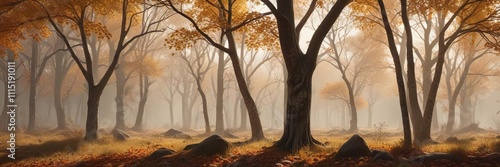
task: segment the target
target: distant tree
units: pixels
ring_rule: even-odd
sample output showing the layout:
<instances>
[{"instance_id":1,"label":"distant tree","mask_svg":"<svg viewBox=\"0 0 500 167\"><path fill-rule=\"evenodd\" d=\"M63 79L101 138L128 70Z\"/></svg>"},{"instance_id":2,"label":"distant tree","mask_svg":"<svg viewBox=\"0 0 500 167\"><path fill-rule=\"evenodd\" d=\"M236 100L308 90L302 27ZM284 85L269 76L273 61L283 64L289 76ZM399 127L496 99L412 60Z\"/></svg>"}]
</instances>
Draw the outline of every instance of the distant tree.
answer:
<instances>
[{"instance_id":1,"label":"distant tree","mask_svg":"<svg viewBox=\"0 0 500 167\"><path fill-rule=\"evenodd\" d=\"M167 39L167 43L172 48L179 50L192 45L195 39L201 39L205 40L218 49L229 55L235 76L244 102L248 111L252 132L251 142L264 139L262 127L255 102L251 95L242 72L237 50L237 45L235 37L235 32L242 29L247 25L252 23L258 20L262 20L267 15L257 12L249 12L246 1L222 2L224 1L196 1L191 4L188 2L173 2L169 0L160 2L169 7L191 23L194 29L178 28L171 38ZM213 37L209 34L215 31L221 31L218 37ZM227 46L220 43L224 37L227 41ZM268 26L273 22L268 21ZM186 9L181 7L192 7ZM193 12L194 9L198 12Z\"/></svg>"},{"instance_id":2,"label":"distant tree","mask_svg":"<svg viewBox=\"0 0 500 167\"><path fill-rule=\"evenodd\" d=\"M187 67L187 71L193 78L196 84L197 90L202 100L202 107L205 124L205 133L210 134L211 132L209 119L208 114L208 104L206 94L203 88L203 82L207 73L212 67L213 60L215 56L215 53L210 56L209 50L208 49L209 45L205 43L197 42L190 49L190 53L187 53L187 49L181 51L179 56L184 62Z\"/></svg>"}]
</instances>

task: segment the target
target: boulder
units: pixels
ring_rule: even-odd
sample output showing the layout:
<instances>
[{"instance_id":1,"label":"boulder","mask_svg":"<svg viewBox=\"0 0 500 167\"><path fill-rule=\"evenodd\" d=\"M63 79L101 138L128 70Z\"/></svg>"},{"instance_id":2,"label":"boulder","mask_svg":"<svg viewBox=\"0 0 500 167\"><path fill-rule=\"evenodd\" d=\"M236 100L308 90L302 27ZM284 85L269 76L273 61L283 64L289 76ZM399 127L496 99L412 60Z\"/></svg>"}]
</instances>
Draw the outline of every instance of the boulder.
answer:
<instances>
[{"instance_id":1,"label":"boulder","mask_svg":"<svg viewBox=\"0 0 500 167\"><path fill-rule=\"evenodd\" d=\"M173 129L170 129L166 132L162 134L166 137L180 139L189 139L189 140L193 138L189 135L177 130Z\"/></svg>"},{"instance_id":2,"label":"boulder","mask_svg":"<svg viewBox=\"0 0 500 167\"><path fill-rule=\"evenodd\" d=\"M395 157L391 154L388 152L381 150L372 150L372 159L369 161L372 162L379 160L391 161L395 159Z\"/></svg>"},{"instance_id":3,"label":"boulder","mask_svg":"<svg viewBox=\"0 0 500 167\"><path fill-rule=\"evenodd\" d=\"M154 159L162 157L167 155L171 155L175 153L175 151L170 149L164 148L159 148L159 149L155 151L150 155L148 157L152 159Z\"/></svg>"},{"instance_id":4,"label":"boulder","mask_svg":"<svg viewBox=\"0 0 500 167\"><path fill-rule=\"evenodd\" d=\"M207 156L211 156L221 154L226 154L229 149L229 144L228 142L217 135L213 135L205 139L197 145L192 147L191 153L197 155Z\"/></svg>"},{"instance_id":5,"label":"boulder","mask_svg":"<svg viewBox=\"0 0 500 167\"><path fill-rule=\"evenodd\" d=\"M118 129L115 129L111 132L114 138L120 141L123 141L130 137L127 133L122 130Z\"/></svg>"},{"instance_id":6,"label":"boulder","mask_svg":"<svg viewBox=\"0 0 500 167\"><path fill-rule=\"evenodd\" d=\"M347 141L342 145L338 151L334 156L334 160L338 160L342 158L352 157L353 158L357 158L365 156L369 156L372 154L371 151L367 145L363 138L356 134L355 134Z\"/></svg>"}]
</instances>

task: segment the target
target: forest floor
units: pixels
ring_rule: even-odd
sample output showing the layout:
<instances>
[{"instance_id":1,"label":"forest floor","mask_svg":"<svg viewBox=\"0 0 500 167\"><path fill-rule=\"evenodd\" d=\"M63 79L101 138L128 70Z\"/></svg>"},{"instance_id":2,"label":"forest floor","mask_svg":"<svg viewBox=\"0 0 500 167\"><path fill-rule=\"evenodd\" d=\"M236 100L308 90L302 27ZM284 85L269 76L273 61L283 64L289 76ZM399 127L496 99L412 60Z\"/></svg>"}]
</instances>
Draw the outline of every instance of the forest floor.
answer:
<instances>
[{"instance_id":1,"label":"forest floor","mask_svg":"<svg viewBox=\"0 0 500 167\"><path fill-rule=\"evenodd\" d=\"M402 133L391 130L376 129L366 130L361 129L357 134L363 137L370 149L386 150L396 157L390 161L370 161L371 157L351 158L335 161L331 158L338 150L353 134L338 130L322 131L313 131L313 136L328 146L320 151L312 151L308 149L304 149L295 154L289 154L271 149L272 144L280 138L282 132L275 130L266 130L265 133L268 140L239 146L232 146L227 154L208 157L194 157L182 151L186 145L200 142L208 136L196 135L203 133L194 131L186 132L194 137L188 140L167 138L163 136L164 130L150 130L142 132L126 131L131 137L124 141L116 141L108 131L100 130L100 139L94 142L82 142L83 130L55 131L44 130L34 133L29 133L20 132L16 134L16 160L7 158L7 142L0 142L0 148L5 151L0 151L0 166L128 166L143 166L146 157L156 150L163 147L174 150L176 154L163 157L153 162L148 162L148 166L155 164L159 166L165 162L174 167L187 166L191 167L200 166L325 166L500 166L500 159L497 153L500 152L500 134L492 130L487 130L479 133L471 132L453 135L460 140L454 141L446 141L449 135L434 133L433 138L437 143L423 146L411 151L402 152L398 151L402 137ZM421 162L409 161L411 156L425 155L431 153L448 153L460 157L455 160L443 159ZM226 139L230 142L240 142L250 138L250 132L233 132L239 138L231 139ZM8 134L0 132L0 141L8 141ZM244 162L241 164L235 165L235 162ZM487 157L482 159L475 157Z\"/></svg>"}]
</instances>

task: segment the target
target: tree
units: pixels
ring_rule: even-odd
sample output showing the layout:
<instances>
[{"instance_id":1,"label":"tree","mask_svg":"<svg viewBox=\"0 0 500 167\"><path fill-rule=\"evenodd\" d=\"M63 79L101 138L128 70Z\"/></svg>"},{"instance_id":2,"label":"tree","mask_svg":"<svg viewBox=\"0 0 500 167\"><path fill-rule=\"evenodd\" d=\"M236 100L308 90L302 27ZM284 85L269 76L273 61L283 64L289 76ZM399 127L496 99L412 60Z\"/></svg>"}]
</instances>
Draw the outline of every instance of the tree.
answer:
<instances>
[{"instance_id":1,"label":"tree","mask_svg":"<svg viewBox=\"0 0 500 167\"><path fill-rule=\"evenodd\" d=\"M444 69L447 97L448 95L448 120L446 128L446 132L451 132L453 128L455 119L455 108L460 92L464 87L468 75L471 67L475 61L488 54L489 49L480 46L485 44L479 39L477 34L470 34L472 35L464 36L459 42L459 46L455 48L456 50L455 54L452 55L451 52L448 52L444 65ZM466 115L472 111L469 110L461 110L461 115ZM471 122L467 123L461 121L461 125L470 124ZM452 82L454 84L452 87ZM458 51L462 50L462 52Z\"/></svg>"},{"instance_id":2,"label":"tree","mask_svg":"<svg viewBox=\"0 0 500 167\"><path fill-rule=\"evenodd\" d=\"M28 105L29 105L28 127L26 131L31 132L35 131L36 125L36 113L37 107L36 109L37 87L39 82L45 70L45 67L48 61L55 53L50 54L51 50L43 48L43 44L41 49L40 46L40 42L33 39L29 41L31 44L31 49L28 53L31 55L29 56L25 52L21 52L21 54L25 60L29 63L29 77L29 100ZM44 55L40 53L48 53Z\"/></svg>"},{"instance_id":3,"label":"tree","mask_svg":"<svg viewBox=\"0 0 500 167\"><path fill-rule=\"evenodd\" d=\"M340 101L350 108L351 108L351 102L348 88L347 87L344 82L332 82L334 83L330 83L326 84L322 89L321 88L320 95L322 98L335 101L336 100ZM367 107L367 103L365 99L361 96L356 96L355 105L355 107L359 109Z\"/></svg>"},{"instance_id":4,"label":"tree","mask_svg":"<svg viewBox=\"0 0 500 167\"><path fill-rule=\"evenodd\" d=\"M389 21L383 0L378 0L378 4L382 18L383 22L383 26L385 30L387 37L388 45L394 64L397 84L398 86L399 100L402 116L403 127L404 133L403 148L412 148L411 133L407 102L406 96L406 92L404 83L402 66L401 64L400 57L398 54L392 29ZM406 46L410 46L412 45L412 39L410 34L408 25L407 4L406 0L401 0L401 6L402 14L401 16L404 21L405 28L405 32L408 33ZM407 51L407 56L412 57L412 51L411 47ZM413 90L413 87L408 88ZM412 65L410 62L408 66Z\"/></svg>"},{"instance_id":5,"label":"tree","mask_svg":"<svg viewBox=\"0 0 500 167\"><path fill-rule=\"evenodd\" d=\"M353 132L357 131L357 113L356 100L361 94L366 86L372 82L377 80L376 74L379 69L385 68L384 55L380 46L370 41L363 35L347 37L350 31L349 27L353 25L348 21L338 21L327 36L325 52L328 55L325 61L337 69L338 69L347 88L348 92L349 102L347 105L350 109L351 117L349 132Z\"/></svg>"},{"instance_id":6,"label":"tree","mask_svg":"<svg viewBox=\"0 0 500 167\"><path fill-rule=\"evenodd\" d=\"M437 38L436 42L438 47L435 62L434 74L429 86L429 94L424 98L422 111L418 103L418 98L415 75L415 64L413 61L413 39L411 35L411 29L408 18L408 14L402 18L405 26L406 42L406 55L408 78L408 88L411 117L414 130L415 140L419 143L425 142L431 140L430 131L435 105L436 97L441 77L444 61L444 56L452 44L460 37L469 33L480 33L483 38L488 39L489 45L494 46L491 41L498 38L498 22L493 21L498 17L498 10L495 10L497 1L489 1L468 0L464 1L412 1L408 8L401 8L408 11L419 13L426 17L437 17L439 21L438 24L438 29L436 33ZM392 29L389 33L393 33Z\"/></svg>"},{"instance_id":7,"label":"tree","mask_svg":"<svg viewBox=\"0 0 500 167\"><path fill-rule=\"evenodd\" d=\"M203 113L205 124L205 133L210 135L211 131L208 115L208 104L205 91L204 92L202 83L207 73L212 66L213 60L215 56L215 53L207 59L206 55L210 55L208 48L209 45L205 43L205 45L199 42L195 44L191 49L190 54L186 53L188 51L184 51L180 53L180 58L183 60L187 67L188 73L192 76L195 81L197 88L197 90L202 100L202 105Z\"/></svg>"},{"instance_id":8,"label":"tree","mask_svg":"<svg viewBox=\"0 0 500 167\"><path fill-rule=\"evenodd\" d=\"M322 42L330 29L339 17L342 11L352 0L339 0L331 7L329 12L323 19L309 41L308 47L305 53L301 50L299 43L300 33L305 24L310 17L317 5L317 0L312 1L307 11L298 24L295 24L294 4L292 0L281 0L276 2L276 6L268 0L261 1L271 10L277 21L281 49L286 66L287 72L287 103L284 125L284 133L278 142L274 144L274 147L288 151L297 151L305 146L321 145L321 143L312 137L310 127L310 114L312 86L312 76L317 63L318 55Z\"/></svg>"},{"instance_id":9,"label":"tree","mask_svg":"<svg viewBox=\"0 0 500 167\"><path fill-rule=\"evenodd\" d=\"M142 49L137 50L134 58L136 63L136 67L139 78L139 103L137 115L135 123L132 129L138 131L143 131L143 123L145 110L145 106L149 95L149 90L150 86L154 83L153 79L161 76L162 70L157 60L150 55L146 50L150 43L144 42L141 46ZM147 38L143 38L147 41L153 42L153 40L148 40Z\"/></svg>"},{"instance_id":10,"label":"tree","mask_svg":"<svg viewBox=\"0 0 500 167\"><path fill-rule=\"evenodd\" d=\"M42 16L55 30L59 37L62 38L72 57L87 81L88 94L87 109L87 116L85 140L97 140L97 119L99 103L101 95L113 72L117 65L121 53L130 43L144 35L155 32L161 32L156 25L160 22L153 22L145 27L147 31L133 35L129 33L134 25L133 23L137 16L145 12L152 7L149 6L144 8L136 7L142 1L136 1L122 0L118 6L115 2L87 0L89 1L68 1L56 3L37 1L21 3L19 6L35 3L37 7L37 11L31 11L37 16ZM109 15L115 13L120 16L120 23L119 36L115 39L118 41L113 49L115 51L112 57L112 60L101 79L97 78L94 74L93 54L89 48L89 43L88 36L95 33L99 39L111 38L111 34L107 30L103 23L88 18L94 15ZM62 32L62 26L69 26L78 33L77 37L77 42L81 42L82 55L74 49L70 37Z\"/></svg>"},{"instance_id":11,"label":"tree","mask_svg":"<svg viewBox=\"0 0 500 167\"><path fill-rule=\"evenodd\" d=\"M205 40L218 49L229 55L237 82L244 101L248 111L252 132L252 136L250 141L255 141L264 139L262 127L255 102L252 97L246 83L241 67L236 46L236 41L233 33L239 29L252 22L266 16L258 12L249 12L245 1L229 1L225 3L222 1L195 1L191 6L193 10L200 11L198 12L183 12L187 10L177 6L187 6L167 0L166 2L161 1L162 5L169 6L173 10L191 23L195 30L189 30L185 28L181 28L176 30L175 36L166 41L173 48L180 49L192 45L193 40L190 41L185 39L193 39L200 38ZM210 36L209 33L217 30L221 31L217 40ZM227 46L221 44L217 42L225 38L228 42Z\"/></svg>"}]
</instances>

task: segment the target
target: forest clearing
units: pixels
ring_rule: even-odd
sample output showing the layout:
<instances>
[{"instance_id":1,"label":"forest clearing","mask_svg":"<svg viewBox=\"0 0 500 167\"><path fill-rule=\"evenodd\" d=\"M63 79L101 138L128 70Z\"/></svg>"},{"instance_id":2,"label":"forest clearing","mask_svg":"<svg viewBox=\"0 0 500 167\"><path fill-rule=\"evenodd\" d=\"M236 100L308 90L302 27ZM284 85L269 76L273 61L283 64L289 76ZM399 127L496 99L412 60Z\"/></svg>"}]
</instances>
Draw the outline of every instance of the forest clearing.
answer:
<instances>
[{"instance_id":1,"label":"forest clearing","mask_svg":"<svg viewBox=\"0 0 500 167\"><path fill-rule=\"evenodd\" d=\"M200 156L190 155L188 151L183 151L185 146L202 141L207 136L202 133L193 131L189 133L195 136L190 139L178 139L164 136L165 131L157 130L151 130L144 132L129 132L130 138L125 141L118 141L107 130L100 130L102 138L92 143L81 142L83 130L51 132L43 131L33 134L20 133L18 155L16 161L0 164L0 166L121 166L174 166L179 167L208 166L212 167L221 166L233 167L238 166L369 166L497 166L500 159L500 134L493 131L469 132L458 134L453 137L441 136L437 138L438 143L427 145L417 149L405 151L401 150L402 131L398 133L393 129L361 129L359 133L364 139L370 149L385 151L394 156L390 159L380 159L373 161L373 155L356 158L344 158L336 161L333 157L339 149L352 135L344 130L314 131L318 140L326 143L327 147L317 150L303 149L294 154L269 149L272 145L281 135L278 130L265 130L269 140L246 144L238 143L250 137L249 133L235 132L236 138L223 138L232 143L226 154L207 156ZM175 151L173 154L150 158L154 151L165 148ZM444 156L434 159L416 158L420 155L442 154L451 155L454 159ZM2 155L1 162L6 162L6 156ZM5 140L2 134L1 140Z\"/></svg>"},{"instance_id":2,"label":"forest clearing","mask_svg":"<svg viewBox=\"0 0 500 167\"><path fill-rule=\"evenodd\" d=\"M5 166L225 166L231 167L240 166L500 166L500 0L185 0L0 0L0 145L0 165Z\"/></svg>"}]
</instances>

